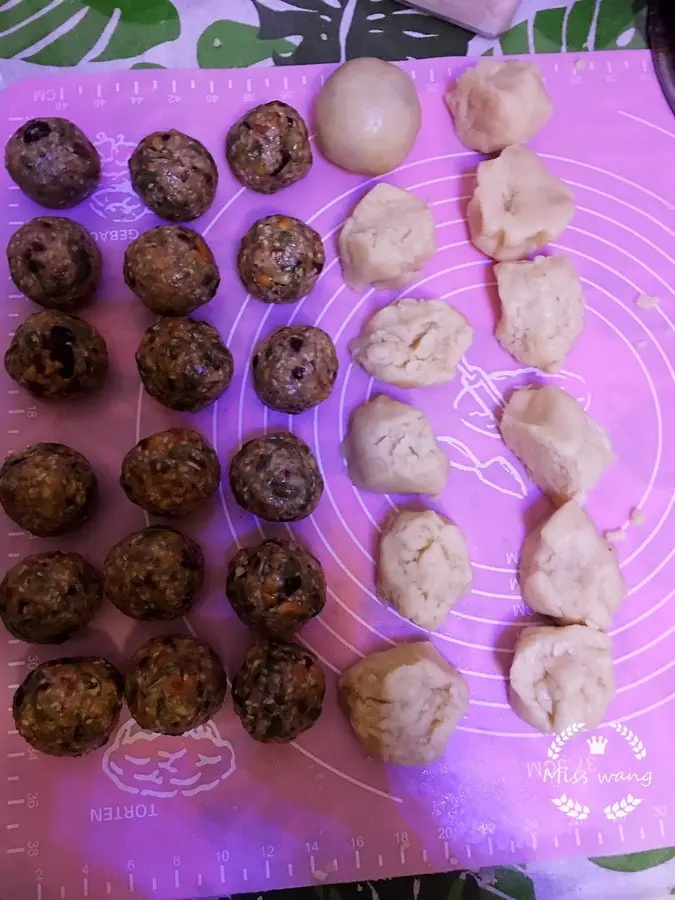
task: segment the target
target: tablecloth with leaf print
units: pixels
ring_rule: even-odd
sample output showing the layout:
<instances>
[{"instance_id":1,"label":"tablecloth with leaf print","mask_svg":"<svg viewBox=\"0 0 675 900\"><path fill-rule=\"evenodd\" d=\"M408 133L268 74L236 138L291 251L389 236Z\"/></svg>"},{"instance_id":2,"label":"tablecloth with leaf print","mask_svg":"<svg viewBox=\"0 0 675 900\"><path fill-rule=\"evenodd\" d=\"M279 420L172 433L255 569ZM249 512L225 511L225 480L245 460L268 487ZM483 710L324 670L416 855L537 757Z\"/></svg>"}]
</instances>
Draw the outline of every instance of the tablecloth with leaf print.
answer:
<instances>
[{"instance_id":1,"label":"tablecloth with leaf print","mask_svg":"<svg viewBox=\"0 0 675 900\"><path fill-rule=\"evenodd\" d=\"M81 70L99 71L119 68L273 66L339 61L367 54L390 60L451 55L473 55L645 47L645 0L523 0L513 28L498 40L490 41L387 0L4 0L0 0L0 74L3 84L47 69L78 66ZM560 862L332 887L319 887L266 895L265 900L475 900L510 898L517 900L558 900L583 897L598 900L651 900L675 893L675 848L612 858Z\"/></svg>"}]
</instances>

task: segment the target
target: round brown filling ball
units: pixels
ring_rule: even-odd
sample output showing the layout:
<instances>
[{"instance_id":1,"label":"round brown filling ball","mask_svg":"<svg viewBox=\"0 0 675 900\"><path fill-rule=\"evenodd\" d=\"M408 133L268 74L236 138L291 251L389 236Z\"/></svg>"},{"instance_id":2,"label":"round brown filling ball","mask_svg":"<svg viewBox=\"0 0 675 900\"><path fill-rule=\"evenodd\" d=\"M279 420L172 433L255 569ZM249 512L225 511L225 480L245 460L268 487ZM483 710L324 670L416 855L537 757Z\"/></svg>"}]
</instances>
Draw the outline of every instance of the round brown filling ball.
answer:
<instances>
[{"instance_id":1,"label":"round brown filling ball","mask_svg":"<svg viewBox=\"0 0 675 900\"><path fill-rule=\"evenodd\" d=\"M23 738L36 749L46 754L61 757L79 757L106 744L118 722L123 698L123 679L117 669L101 657L74 657L50 661L39 666L29 674L13 696L13 714L17 729Z\"/></svg>"},{"instance_id":2,"label":"round brown filling ball","mask_svg":"<svg viewBox=\"0 0 675 900\"><path fill-rule=\"evenodd\" d=\"M241 241L237 263L240 278L250 294L268 303L292 303L307 295L314 287L325 263L325 255L322 242L318 233L298 219L282 215L273 215L256 221Z\"/></svg>"},{"instance_id":3,"label":"round brown filling ball","mask_svg":"<svg viewBox=\"0 0 675 900\"><path fill-rule=\"evenodd\" d=\"M72 220L61 217L46 216L32 219L14 233L7 247L7 256L12 279L18 290L36 303L46 308L69 312L89 302L93 296L101 279L102 267L101 253L91 234L82 226Z\"/></svg>"},{"instance_id":4,"label":"round brown filling ball","mask_svg":"<svg viewBox=\"0 0 675 900\"><path fill-rule=\"evenodd\" d=\"M153 515L168 517L181 517L192 513L215 493L220 482L221 470L217 455L209 443L197 432L191 429L178 427L156 433L142 440L126 454L123 461L120 484L131 501Z\"/></svg>"},{"instance_id":5,"label":"round brown filling ball","mask_svg":"<svg viewBox=\"0 0 675 900\"><path fill-rule=\"evenodd\" d=\"M310 651L297 644L272 641L261 641L250 648L239 671L233 681L232 692L235 711L250 736L259 742L280 743L290 742L303 732L312 727L321 714L325 688L324 673L318 661Z\"/></svg>"},{"instance_id":6,"label":"round brown filling ball","mask_svg":"<svg viewBox=\"0 0 675 900\"><path fill-rule=\"evenodd\" d=\"M282 522L295 521L305 518L315 510L323 491L324 484L315 459L309 447L291 433L283 432L247 441L232 460L229 474L230 484L236 501L246 510L268 521Z\"/></svg>"},{"instance_id":7,"label":"round brown filling ball","mask_svg":"<svg viewBox=\"0 0 675 900\"><path fill-rule=\"evenodd\" d=\"M210 646L204 642L186 636L155 637L140 647L133 656L125 678L125 697L132 716L142 728L164 734L181 735L207 722L221 707L225 698L227 683L226 675L219 658Z\"/></svg>"},{"instance_id":8,"label":"round brown filling ball","mask_svg":"<svg viewBox=\"0 0 675 900\"><path fill-rule=\"evenodd\" d=\"M252 371L254 388L261 401L270 408L291 414L298 414L319 404L331 394L338 372L338 359L332 340L323 330L310 326L289 326L280 328L267 337L256 347L252 360Z\"/></svg>"},{"instance_id":9,"label":"round brown filling ball","mask_svg":"<svg viewBox=\"0 0 675 900\"><path fill-rule=\"evenodd\" d=\"M107 598L123 613L137 620L169 620L185 615L191 608L204 579L204 558L200 545L171 528L160 526L151 526L126 537L111 549L104 564L104 591Z\"/></svg>"},{"instance_id":10,"label":"round brown filling ball","mask_svg":"<svg viewBox=\"0 0 675 900\"><path fill-rule=\"evenodd\" d=\"M102 385L108 370L108 354L105 340L93 326L78 317L53 310L47 310L30 315L17 329L4 358L5 368L10 377L18 384L34 395L45 399L58 399L71 397L94 391Z\"/></svg>"},{"instance_id":11,"label":"round brown filling ball","mask_svg":"<svg viewBox=\"0 0 675 900\"><path fill-rule=\"evenodd\" d=\"M246 187L264 194L270 194L296 183L306 176L312 165L312 154L306 124L298 112L290 106L280 101L273 101L258 106L251 110L230 129L226 139L226 156L233 174Z\"/></svg>"},{"instance_id":12,"label":"round brown filling ball","mask_svg":"<svg viewBox=\"0 0 675 900\"><path fill-rule=\"evenodd\" d=\"M98 491L96 477L90 465L84 456L66 445L54 443L38 443L13 452L8 456L0 469L0 501L7 515L20 526L35 535L42 537L58 536L72 530L88 518L93 510Z\"/></svg>"},{"instance_id":13,"label":"round brown filling ball","mask_svg":"<svg viewBox=\"0 0 675 900\"><path fill-rule=\"evenodd\" d=\"M163 405L175 410L196 412L208 406L220 397L229 385L233 374L233 361L217 330L208 323L183 317L161 319L147 330L136 353L136 360L140 376L147 393Z\"/></svg>"},{"instance_id":14,"label":"round brown filling ball","mask_svg":"<svg viewBox=\"0 0 675 900\"><path fill-rule=\"evenodd\" d=\"M217 189L218 175L216 165L209 151L197 140L179 131L172 129L165 132L155 132L147 136L138 144L129 161L129 167L132 186L149 208L159 216L174 222L189 221L199 217L211 206Z\"/></svg>"},{"instance_id":15,"label":"round brown filling ball","mask_svg":"<svg viewBox=\"0 0 675 900\"><path fill-rule=\"evenodd\" d=\"M97 150L81 130L70 121L62 118L30 119L21 126L8 141L5 152L5 165L10 176L26 195L39 204L52 209L61 209L74 206L92 193L100 180L101 164Z\"/></svg>"},{"instance_id":16,"label":"round brown filling ball","mask_svg":"<svg viewBox=\"0 0 675 900\"><path fill-rule=\"evenodd\" d=\"M202 236L186 226L169 226L158 226L144 232L127 247L124 259L124 278L127 285L151 312L164 316L183 316L212 300L220 283L220 275L212 252Z\"/></svg>"},{"instance_id":17,"label":"round brown filling ball","mask_svg":"<svg viewBox=\"0 0 675 900\"><path fill-rule=\"evenodd\" d=\"M50 644L62 643L86 625L98 610L102 598L101 581L95 569L80 554L52 551L29 556L9 570L0 584L0 616L9 632L21 640L33 643Z\"/></svg>"}]
</instances>

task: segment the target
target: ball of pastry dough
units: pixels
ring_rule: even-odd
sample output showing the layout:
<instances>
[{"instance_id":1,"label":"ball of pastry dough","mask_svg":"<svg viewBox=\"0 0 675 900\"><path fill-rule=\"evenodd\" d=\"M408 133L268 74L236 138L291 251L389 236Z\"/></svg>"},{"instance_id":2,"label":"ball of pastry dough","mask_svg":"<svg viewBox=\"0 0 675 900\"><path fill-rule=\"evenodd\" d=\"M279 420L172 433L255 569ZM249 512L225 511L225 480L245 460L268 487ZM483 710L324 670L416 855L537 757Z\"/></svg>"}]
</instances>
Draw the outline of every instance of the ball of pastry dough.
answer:
<instances>
[{"instance_id":1,"label":"ball of pastry dough","mask_svg":"<svg viewBox=\"0 0 675 900\"><path fill-rule=\"evenodd\" d=\"M418 300L406 298L400 299L377 311L365 325L359 337L350 344L352 358L368 373L381 381L407 388L413 388L446 383L455 377L457 364L472 342L473 330L464 316L443 300Z\"/></svg>"},{"instance_id":2,"label":"ball of pastry dough","mask_svg":"<svg viewBox=\"0 0 675 900\"><path fill-rule=\"evenodd\" d=\"M479 164L477 171L477 186L467 208L468 223L472 242L482 252L499 261L518 260L530 255L558 237L573 218L575 207L573 194L567 185L548 171L539 158L526 147L515 145L506 148L497 159L487 160Z\"/></svg>"},{"instance_id":3,"label":"ball of pastry dough","mask_svg":"<svg viewBox=\"0 0 675 900\"><path fill-rule=\"evenodd\" d=\"M430 422L422 412L412 406L381 395L356 407L352 415L349 432L343 446L349 477L356 486L368 491L386 493L439 494L445 486L449 469L449 462L435 436Z\"/></svg>"},{"instance_id":4,"label":"ball of pastry dough","mask_svg":"<svg viewBox=\"0 0 675 900\"><path fill-rule=\"evenodd\" d=\"M523 365L536 367L547 372L558 372L584 328L584 299L582 286L572 261L565 256L537 257L534 261L502 262L494 266L502 309L502 314L495 334L504 349Z\"/></svg>"},{"instance_id":5,"label":"ball of pastry dough","mask_svg":"<svg viewBox=\"0 0 675 900\"><path fill-rule=\"evenodd\" d=\"M383 175L400 165L412 149L421 125L421 108L414 84L408 75L396 65L379 59L365 57L350 60L338 68L326 81L317 95L314 111L318 142L324 155L332 162L348 171L366 175Z\"/></svg>"},{"instance_id":6,"label":"ball of pastry dough","mask_svg":"<svg viewBox=\"0 0 675 900\"><path fill-rule=\"evenodd\" d=\"M593 727L600 723L615 692L610 638L603 632L581 625L571 625L564 627L538 626L524 629L517 642L510 672L509 700L513 709L523 720L542 733L559 733L574 724Z\"/></svg>"},{"instance_id":7,"label":"ball of pastry dough","mask_svg":"<svg viewBox=\"0 0 675 900\"><path fill-rule=\"evenodd\" d=\"M609 543L598 531L593 521L586 511L572 501L559 509L539 528L528 537L523 548L520 566L520 581L522 596L534 610L558 620L564 624L582 624L596 627L603 630L609 628L612 618L625 596L626 590L617 555Z\"/></svg>"},{"instance_id":8,"label":"ball of pastry dough","mask_svg":"<svg viewBox=\"0 0 675 900\"><path fill-rule=\"evenodd\" d=\"M386 761L402 765L425 765L441 757L458 722L467 713L469 697L468 684L452 665L427 641L398 645L387 651L373 653L343 673L339 680L339 697L355 734L369 752L378 755Z\"/></svg>"},{"instance_id":9,"label":"ball of pastry dough","mask_svg":"<svg viewBox=\"0 0 675 900\"><path fill-rule=\"evenodd\" d=\"M527 143L551 118L553 105L544 85L539 68L533 63L520 60L505 60L483 59L459 78L446 97L446 102L453 117L458 138L467 148L488 154L500 151L512 144Z\"/></svg>"},{"instance_id":10,"label":"ball of pastry dough","mask_svg":"<svg viewBox=\"0 0 675 900\"><path fill-rule=\"evenodd\" d=\"M404 287L414 279L436 251L436 237L434 221L431 212L424 202L409 191L381 182L362 198L344 224L339 239L339 250L345 283L353 290L362 292L369 284L379 290L391 290Z\"/></svg>"},{"instance_id":11,"label":"ball of pastry dough","mask_svg":"<svg viewBox=\"0 0 675 900\"><path fill-rule=\"evenodd\" d=\"M472 569L465 539L459 528L432 510L419 511L406 511L395 513L385 524L380 541L378 567L378 594L396 609L404 617L427 630L434 630L442 624L459 599L472 588Z\"/></svg>"},{"instance_id":12,"label":"ball of pastry dough","mask_svg":"<svg viewBox=\"0 0 675 900\"><path fill-rule=\"evenodd\" d=\"M604 428L582 409L577 400L563 390L552 385L515 390L504 409L500 425L502 436L507 446L526 466L533 481L555 501L561 505L570 499L582 503L587 492L592 489L614 458L610 439Z\"/></svg>"}]
</instances>

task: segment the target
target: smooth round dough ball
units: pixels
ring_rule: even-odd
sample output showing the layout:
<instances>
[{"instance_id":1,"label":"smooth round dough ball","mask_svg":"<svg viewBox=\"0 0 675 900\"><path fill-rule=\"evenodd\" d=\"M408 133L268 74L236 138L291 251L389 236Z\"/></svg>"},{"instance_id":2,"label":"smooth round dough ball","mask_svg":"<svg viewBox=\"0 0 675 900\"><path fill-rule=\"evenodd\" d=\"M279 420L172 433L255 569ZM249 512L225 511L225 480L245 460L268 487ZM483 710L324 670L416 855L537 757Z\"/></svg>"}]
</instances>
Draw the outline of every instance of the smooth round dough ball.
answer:
<instances>
[{"instance_id":1,"label":"smooth round dough ball","mask_svg":"<svg viewBox=\"0 0 675 900\"><path fill-rule=\"evenodd\" d=\"M552 117L553 105L544 85L539 67L533 63L520 60L498 60L485 58L461 75L445 98L453 117L458 138L468 148L486 154L498 152L510 145L527 143Z\"/></svg>"},{"instance_id":2,"label":"smooth round dough ball","mask_svg":"<svg viewBox=\"0 0 675 900\"><path fill-rule=\"evenodd\" d=\"M614 678L610 638L603 632L581 625L570 625L565 627L540 626L523 629L517 642L510 672L509 700L513 709L523 720L542 733L560 733L573 725L583 725L591 729L599 724L615 694Z\"/></svg>"},{"instance_id":3,"label":"smooth round dough ball","mask_svg":"<svg viewBox=\"0 0 675 900\"><path fill-rule=\"evenodd\" d=\"M365 175L381 175L391 171L402 163L412 149L418 134L421 122L421 109L414 83L404 71L394 64L375 58L364 57L350 60L334 71L321 88L315 101L314 112L318 141L323 153L331 162L348 171Z\"/></svg>"},{"instance_id":4,"label":"smooth round dough ball","mask_svg":"<svg viewBox=\"0 0 675 900\"><path fill-rule=\"evenodd\" d=\"M339 680L338 690L341 704L357 737L369 752L395 764L411 766L429 764L442 756L458 722L468 711L469 693L467 683L455 668L427 640L399 645L389 650L373 653L344 672Z\"/></svg>"},{"instance_id":5,"label":"smooth round dough ball","mask_svg":"<svg viewBox=\"0 0 675 900\"><path fill-rule=\"evenodd\" d=\"M472 569L465 538L458 527L432 510L404 511L393 514L385 523L380 540L378 564L377 587L379 596L396 609L404 617L427 630L435 630L444 622L452 608L472 587Z\"/></svg>"},{"instance_id":6,"label":"smooth round dough ball","mask_svg":"<svg viewBox=\"0 0 675 900\"><path fill-rule=\"evenodd\" d=\"M424 414L413 406L380 395L357 407L352 414L349 431L343 446L349 477L356 486L365 490L382 493L438 494L444 489L449 471L448 459L435 437L431 424Z\"/></svg>"}]
</instances>

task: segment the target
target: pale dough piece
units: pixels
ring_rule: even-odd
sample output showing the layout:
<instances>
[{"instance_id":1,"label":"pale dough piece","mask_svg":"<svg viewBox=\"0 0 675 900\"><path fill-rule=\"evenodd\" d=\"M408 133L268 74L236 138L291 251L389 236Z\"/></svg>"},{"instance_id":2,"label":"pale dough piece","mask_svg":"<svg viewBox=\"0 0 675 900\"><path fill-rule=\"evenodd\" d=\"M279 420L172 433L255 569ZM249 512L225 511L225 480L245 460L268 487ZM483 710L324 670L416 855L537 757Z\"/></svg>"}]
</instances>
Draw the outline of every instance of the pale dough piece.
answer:
<instances>
[{"instance_id":1,"label":"pale dough piece","mask_svg":"<svg viewBox=\"0 0 675 900\"><path fill-rule=\"evenodd\" d=\"M354 360L371 375L381 381L407 388L413 388L446 383L455 377L457 364L472 342L473 330L464 316L442 300L418 300L406 298L400 299L377 311L365 325L359 337L351 343L350 348Z\"/></svg>"},{"instance_id":2,"label":"pale dough piece","mask_svg":"<svg viewBox=\"0 0 675 900\"><path fill-rule=\"evenodd\" d=\"M528 537L524 545L520 565L520 581L522 596L535 611L554 618L565 624L583 624L606 630L625 596L626 590L618 559L610 544L598 531L593 521L586 511L572 501L559 509L539 528Z\"/></svg>"},{"instance_id":3,"label":"pale dough piece","mask_svg":"<svg viewBox=\"0 0 675 900\"><path fill-rule=\"evenodd\" d=\"M355 485L368 491L386 493L439 494L445 486L449 468L449 461L436 439L429 421L421 410L383 395L357 406L352 415L349 432L343 446L349 477Z\"/></svg>"},{"instance_id":4,"label":"pale dough piece","mask_svg":"<svg viewBox=\"0 0 675 900\"><path fill-rule=\"evenodd\" d=\"M549 172L539 158L527 148L517 144L506 148L498 158L481 162L477 170L477 186L467 208L467 217L472 241L479 250L499 261L518 260L530 255L558 237L573 218L575 207L572 192L566 184Z\"/></svg>"},{"instance_id":5,"label":"pale dough piece","mask_svg":"<svg viewBox=\"0 0 675 900\"><path fill-rule=\"evenodd\" d=\"M468 711L469 691L466 681L428 640L399 645L389 650L373 653L343 673L338 684L340 701L358 738L370 753L376 754L386 761L402 765L425 765L441 757L458 722Z\"/></svg>"},{"instance_id":6,"label":"pale dough piece","mask_svg":"<svg viewBox=\"0 0 675 900\"><path fill-rule=\"evenodd\" d=\"M393 514L385 524L379 545L378 594L404 617L425 629L434 630L444 622L450 611L472 587L472 569L465 539L459 528L432 510L419 511L404 511Z\"/></svg>"},{"instance_id":7,"label":"pale dough piece","mask_svg":"<svg viewBox=\"0 0 675 900\"><path fill-rule=\"evenodd\" d=\"M354 291L363 291L369 284L379 290L400 289L413 280L436 252L436 232L432 214L424 202L412 193L389 184L379 183L363 197L344 224L339 237L339 250L345 283Z\"/></svg>"},{"instance_id":8,"label":"pale dough piece","mask_svg":"<svg viewBox=\"0 0 675 900\"><path fill-rule=\"evenodd\" d=\"M512 708L523 720L542 733L559 733L573 725L584 725L590 728L599 724L615 694L615 689L610 637L603 632L581 625L570 625L565 627L538 626L524 629L517 642L511 668L509 697Z\"/></svg>"},{"instance_id":9,"label":"pale dough piece","mask_svg":"<svg viewBox=\"0 0 675 900\"><path fill-rule=\"evenodd\" d=\"M593 488L605 470L615 460L610 439L604 429L582 409L577 400L560 388L552 385L515 390L504 409L500 425L502 436L507 446L526 466L534 482L559 505L571 499L582 503L587 492Z\"/></svg>"},{"instance_id":10,"label":"pale dough piece","mask_svg":"<svg viewBox=\"0 0 675 900\"><path fill-rule=\"evenodd\" d=\"M496 330L496 337L507 352L524 365L536 367L547 372L558 372L584 328L584 299L582 286L572 261L564 256L538 257L533 261L503 262L494 266L502 308L502 315Z\"/></svg>"},{"instance_id":11,"label":"pale dough piece","mask_svg":"<svg viewBox=\"0 0 675 900\"><path fill-rule=\"evenodd\" d=\"M527 143L551 118L553 105L542 80L541 72L535 64L519 60L505 60L483 59L474 67L465 72L446 96L446 102L452 114L459 139L468 148L487 154L498 152L510 145Z\"/></svg>"}]
</instances>

